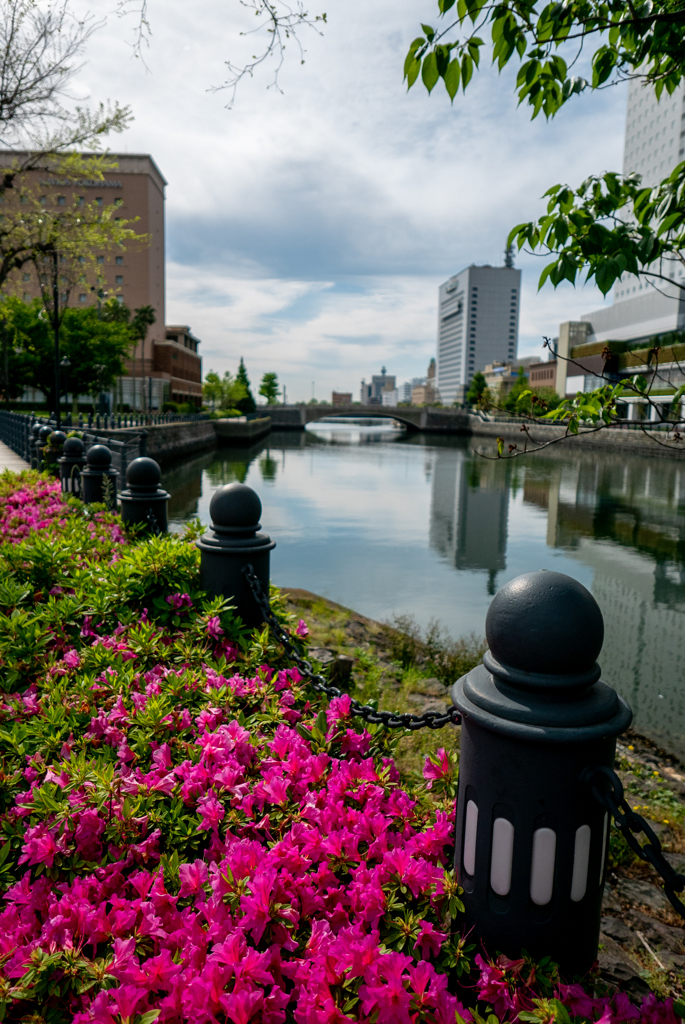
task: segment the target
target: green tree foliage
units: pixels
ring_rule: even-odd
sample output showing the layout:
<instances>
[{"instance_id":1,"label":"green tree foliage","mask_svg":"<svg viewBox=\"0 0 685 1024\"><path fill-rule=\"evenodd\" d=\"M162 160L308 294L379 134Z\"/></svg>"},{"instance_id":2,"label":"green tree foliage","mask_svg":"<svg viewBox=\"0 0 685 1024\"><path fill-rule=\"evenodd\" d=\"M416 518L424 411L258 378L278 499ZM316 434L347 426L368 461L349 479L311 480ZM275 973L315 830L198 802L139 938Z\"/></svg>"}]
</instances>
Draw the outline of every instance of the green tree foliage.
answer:
<instances>
[{"instance_id":1,"label":"green tree foliage","mask_svg":"<svg viewBox=\"0 0 685 1024\"><path fill-rule=\"evenodd\" d=\"M263 375L259 390L259 394L267 399L267 404L272 405L276 404L280 393L277 376L276 372L268 372Z\"/></svg>"},{"instance_id":2,"label":"green tree foliage","mask_svg":"<svg viewBox=\"0 0 685 1024\"><path fill-rule=\"evenodd\" d=\"M501 407L511 412L522 411L518 404L519 397L525 392L530 393L528 378L523 367L519 365L517 379L501 402Z\"/></svg>"},{"instance_id":3,"label":"green tree foliage","mask_svg":"<svg viewBox=\"0 0 685 1024\"><path fill-rule=\"evenodd\" d=\"M238 372L236 378L238 382L244 386L246 393L245 397L241 398L235 405L244 414L254 412L257 407L250 389L250 384L243 358L241 356Z\"/></svg>"},{"instance_id":4,"label":"green tree foliage","mask_svg":"<svg viewBox=\"0 0 685 1024\"><path fill-rule=\"evenodd\" d=\"M642 186L640 174L632 174L626 177L613 173L590 177L577 190L557 184L548 190L547 213L537 221L517 225L511 232L509 241L554 258L543 269L539 282L540 288L548 278L555 287L562 281L594 280L605 295L623 274L638 275L654 283L671 282L676 261L680 263L685 253L685 162L679 164L667 178L654 188Z\"/></svg>"},{"instance_id":5,"label":"green tree foliage","mask_svg":"<svg viewBox=\"0 0 685 1024\"><path fill-rule=\"evenodd\" d=\"M203 384L203 399L215 410L234 410L247 396L248 392L244 383L233 376L229 371L225 371L223 379L214 371L209 371Z\"/></svg>"},{"instance_id":6,"label":"green tree foliage","mask_svg":"<svg viewBox=\"0 0 685 1024\"><path fill-rule=\"evenodd\" d=\"M70 365L67 379L62 379L62 392L96 395L100 390L109 388L124 371L124 361L129 355L132 339L127 323L100 317L96 308L77 309L69 307L65 310L62 319L60 353L69 359ZM2 325L12 339L11 354L13 371L16 375L16 386L11 397L16 397L27 386L37 387L47 396L49 405L54 409L54 363L52 327L39 300L27 304L10 295L0 305Z\"/></svg>"},{"instance_id":7,"label":"green tree foliage","mask_svg":"<svg viewBox=\"0 0 685 1024\"><path fill-rule=\"evenodd\" d=\"M575 94L607 87L623 79L639 77L654 87L657 95L672 93L682 79L685 56L685 16L681 4L672 0L652 0L648 3L631 4L621 0L576 0L562 3L552 2L540 7L531 0L507 0L495 3L484 0L437 0L439 17L444 19L439 29L422 23L422 34L413 40L405 60L405 78L410 89L420 76L429 93L441 79L453 100L460 86L464 92L480 64L481 53L488 51L500 71L512 60L519 65L515 88L520 102L529 104L534 118L542 111L549 119ZM589 80L571 73L579 53L591 56L591 76Z\"/></svg>"},{"instance_id":8,"label":"green tree foliage","mask_svg":"<svg viewBox=\"0 0 685 1024\"><path fill-rule=\"evenodd\" d=\"M472 405L477 405L487 388L485 377L481 371L477 371L472 378L467 394L467 401Z\"/></svg>"}]
</instances>

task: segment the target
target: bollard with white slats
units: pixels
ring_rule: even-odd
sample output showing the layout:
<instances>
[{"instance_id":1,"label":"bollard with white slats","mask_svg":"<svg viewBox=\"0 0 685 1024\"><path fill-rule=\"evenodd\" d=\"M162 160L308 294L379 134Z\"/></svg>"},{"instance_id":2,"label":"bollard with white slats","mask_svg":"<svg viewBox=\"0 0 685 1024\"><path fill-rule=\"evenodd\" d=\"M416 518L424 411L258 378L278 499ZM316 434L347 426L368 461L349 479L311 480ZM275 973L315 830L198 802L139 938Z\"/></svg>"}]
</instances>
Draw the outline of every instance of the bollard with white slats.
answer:
<instances>
[{"instance_id":1,"label":"bollard with white slats","mask_svg":"<svg viewBox=\"0 0 685 1024\"><path fill-rule=\"evenodd\" d=\"M498 951L517 959L524 951L538 959L547 955L559 963L565 978L588 971L597 955L603 889L606 870L609 822L607 812L594 798L588 781L593 769L614 764L616 736L628 727L633 715L627 703L601 679L596 659L603 645L603 617L592 595L578 582L557 572L541 571L524 574L505 585L493 599L486 620L487 652L482 663L452 686L452 700L462 714L460 768L456 815L455 869L464 892L467 928L472 929L472 939L494 956Z\"/></svg>"}]
</instances>

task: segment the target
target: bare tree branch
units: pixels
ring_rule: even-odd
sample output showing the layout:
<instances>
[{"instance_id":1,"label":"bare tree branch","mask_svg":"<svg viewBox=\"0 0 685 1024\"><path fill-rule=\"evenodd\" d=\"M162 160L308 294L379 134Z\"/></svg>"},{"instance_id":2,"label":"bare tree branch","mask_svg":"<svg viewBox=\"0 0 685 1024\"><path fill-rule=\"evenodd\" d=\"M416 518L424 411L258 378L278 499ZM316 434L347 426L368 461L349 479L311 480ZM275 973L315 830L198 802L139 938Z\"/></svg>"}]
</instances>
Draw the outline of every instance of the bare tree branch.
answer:
<instances>
[{"instance_id":1,"label":"bare tree branch","mask_svg":"<svg viewBox=\"0 0 685 1024\"><path fill-rule=\"evenodd\" d=\"M291 40L297 48L300 63L304 63L305 52L297 31L304 27L311 29L322 35L319 25L326 23L328 16L324 13L311 15L300 0L291 5L285 0L240 0L241 5L254 12L258 20L257 26L248 32L240 33L245 36L259 34L266 35L263 44L245 65L235 64L229 60L225 62L229 72L228 78L221 85L213 87L210 91L215 92L228 90L230 97L226 107L231 108L235 99L237 87L245 76L253 77L255 70L268 60L273 58L276 64L271 85L281 92L278 82L279 73L285 59L286 44Z\"/></svg>"}]
</instances>

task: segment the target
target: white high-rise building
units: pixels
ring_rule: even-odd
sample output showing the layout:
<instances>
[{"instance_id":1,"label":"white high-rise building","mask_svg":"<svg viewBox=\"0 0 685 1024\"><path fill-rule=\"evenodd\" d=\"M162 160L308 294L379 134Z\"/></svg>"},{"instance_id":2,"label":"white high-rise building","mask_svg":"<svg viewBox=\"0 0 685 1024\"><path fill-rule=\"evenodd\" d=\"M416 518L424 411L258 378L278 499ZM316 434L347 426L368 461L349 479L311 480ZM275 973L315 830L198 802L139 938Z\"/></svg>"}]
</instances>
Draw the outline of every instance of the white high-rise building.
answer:
<instances>
[{"instance_id":1,"label":"white high-rise building","mask_svg":"<svg viewBox=\"0 0 685 1024\"><path fill-rule=\"evenodd\" d=\"M581 320L591 324L587 341L630 340L648 339L656 335L685 328L685 293L678 285L685 285L685 273L679 261L674 260L660 269L674 284L658 279L652 284L649 277L626 275L615 284L613 292L613 305L582 315ZM645 185L654 186L664 179L685 156L685 90L681 84L670 97L664 92L657 102L653 87L643 85L636 79L629 83L624 150L623 174L639 173Z\"/></svg>"},{"instance_id":2,"label":"white high-rise building","mask_svg":"<svg viewBox=\"0 0 685 1024\"><path fill-rule=\"evenodd\" d=\"M654 186L669 174L685 154L685 110L684 106L685 92L681 83L671 96L664 91L658 102L653 87L644 85L634 79L629 82L623 167L623 174L640 173L644 184Z\"/></svg>"},{"instance_id":3,"label":"white high-rise building","mask_svg":"<svg viewBox=\"0 0 685 1024\"><path fill-rule=\"evenodd\" d=\"M439 287L437 375L437 387L442 405L449 405L461 400L475 372L496 361L508 362L514 359L517 353L521 271L511 266L494 267L471 265Z\"/></svg>"}]
</instances>

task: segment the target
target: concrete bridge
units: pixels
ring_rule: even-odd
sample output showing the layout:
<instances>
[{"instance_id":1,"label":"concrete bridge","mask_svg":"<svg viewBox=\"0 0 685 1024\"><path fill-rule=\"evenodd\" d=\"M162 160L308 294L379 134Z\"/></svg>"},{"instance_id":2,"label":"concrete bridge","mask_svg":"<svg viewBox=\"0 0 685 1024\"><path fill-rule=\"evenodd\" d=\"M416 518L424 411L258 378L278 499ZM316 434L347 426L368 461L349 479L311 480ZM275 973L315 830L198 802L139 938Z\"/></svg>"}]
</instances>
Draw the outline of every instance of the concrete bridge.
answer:
<instances>
[{"instance_id":1,"label":"concrete bridge","mask_svg":"<svg viewBox=\"0 0 685 1024\"><path fill-rule=\"evenodd\" d=\"M467 434L471 433L468 413L462 409L423 407L403 407L347 405L342 406L324 405L275 405L264 411L271 419L271 430L303 430L307 424L325 418L338 417L373 418L391 418L404 424L409 430L424 432Z\"/></svg>"}]
</instances>

